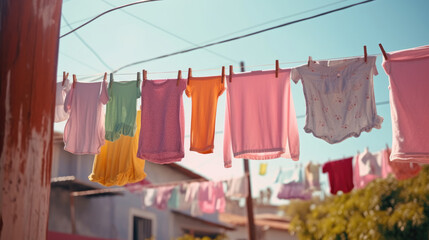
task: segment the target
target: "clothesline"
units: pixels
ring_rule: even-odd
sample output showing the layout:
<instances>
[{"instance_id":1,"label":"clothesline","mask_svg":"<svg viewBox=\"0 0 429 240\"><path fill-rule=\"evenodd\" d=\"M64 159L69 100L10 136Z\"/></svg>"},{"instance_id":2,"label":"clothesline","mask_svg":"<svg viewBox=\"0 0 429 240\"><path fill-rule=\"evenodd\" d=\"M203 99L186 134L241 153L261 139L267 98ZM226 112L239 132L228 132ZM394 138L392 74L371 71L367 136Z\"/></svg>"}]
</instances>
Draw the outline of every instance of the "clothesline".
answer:
<instances>
[{"instance_id":1,"label":"clothesline","mask_svg":"<svg viewBox=\"0 0 429 240\"><path fill-rule=\"evenodd\" d=\"M100 194L105 193L110 193L119 192L130 191L125 187L115 187L117 188L95 189L97 190L76 191L71 193L72 197L84 196ZM141 185L140 187L141 189L156 188L170 186L176 186L184 184L192 183L197 182L209 182L214 180L209 180L205 178L198 178L200 179L195 179L169 182L157 184L151 184ZM221 180L217 180L214 182L226 182L233 179L238 178L246 177L250 174L246 173L243 176Z\"/></svg>"},{"instance_id":2,"label":"clothesline","mask_svg":"<svg viewBox=\"0 0 429 240\"><path fill-rule=\"evenodd\" d=\"M78 80L82 80L93 77L97 77L98 78L91 81L94 81L104 76L105 72L99 72L101 73L87 74L76 74L76 76L82 77L84 77ZM312 60L319 61L326 61L342 59L347 59L352 58L361 57L364 55L360 55L358 56L340 57L321 59L316 60L314 59ZM200 72L219 71L221 68L221 66L216 68L196 69L192 69L193 72ZM146 73L154 75L161 74L177 74L177 70L173 71L170 71L152 72L149 71ZM246 68L264 67L275 66L275 62L271 64L262 64L246 66ZM294 64L307 63L307 61L292 61L290 62L281 62L278 64L283 65ZM116 73L113 75L118 76L129 76L136 75L136 72L128 72L126 73ZM378 54L372 54L367 56L382 56L381 52ZM60 75L56 75L60 78L62 78L62 74Z\"/></svg>"}]
</instances>

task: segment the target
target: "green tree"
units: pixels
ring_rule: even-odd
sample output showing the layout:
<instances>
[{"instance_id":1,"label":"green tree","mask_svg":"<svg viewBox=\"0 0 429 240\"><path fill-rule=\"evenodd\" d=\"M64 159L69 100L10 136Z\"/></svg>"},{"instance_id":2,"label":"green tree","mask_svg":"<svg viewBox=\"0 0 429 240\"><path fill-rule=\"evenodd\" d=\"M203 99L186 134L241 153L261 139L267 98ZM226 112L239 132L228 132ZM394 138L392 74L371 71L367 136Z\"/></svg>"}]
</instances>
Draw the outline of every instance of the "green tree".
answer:
<instances>
[{"instance_id":1,"label":"green tree","mask_svg":"<svg viewBox=\"0 0 429 240\"><path fill-rule=\"evenodd\" d=\"M429 166L424 166L418 176L407 180L398 181L392 175L385 179L378 179L368 184L366 188L350 192L352 193L335 196L331 196L321 201L312 200L305 202L293 202L283 210L292 217L291 230L296 233L300 239L321 239L325 240L356 239L387 239L391 240L408 239L429 239Z\"/></svg>"}]
</instances>

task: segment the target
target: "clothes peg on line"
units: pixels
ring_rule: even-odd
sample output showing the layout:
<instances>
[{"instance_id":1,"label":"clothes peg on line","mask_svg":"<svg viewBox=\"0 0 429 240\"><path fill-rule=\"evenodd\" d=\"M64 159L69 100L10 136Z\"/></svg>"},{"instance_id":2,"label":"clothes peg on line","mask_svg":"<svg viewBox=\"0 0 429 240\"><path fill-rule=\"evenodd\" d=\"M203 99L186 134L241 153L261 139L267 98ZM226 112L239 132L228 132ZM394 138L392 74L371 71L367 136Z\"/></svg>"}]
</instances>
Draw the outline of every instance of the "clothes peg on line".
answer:
<instances>
[{"instance_id":1,"label":"clothes peg on line","mask_svg":"<svg viewBox=\"0 0 429 240\"><path fill-rule=\"evenodd\" d=\"M387 54L384 49L381 43L380 42L379 46L381 50L385 60L388 60L388 58Z\"/></svg>"},{"instance_id":2,"label":"clothes peg on line","mask_svg":"<svg viewBox=\"0 0 429 240\"><path fill-rule=\"evenodd\" d=\"M147 71L143 69L142 71L143 73L143 87L147 81Z\"/></svg>"},{"instance_id":3,"label":"clothes peg on line","mask_svg":"<svg viewBox=\"0 0 429 240\"><path fill-rule=\"evenodd\" d=\"M225 66L222 66L221 82L223 84L224 83L225 73Z\"/></svg>"},{"instance_id":4,"label":"clothes peg on line","mask_svg":"<svg viewBox=\"0 0 429 240\"><path fill-rule=\"evenodd\" d=\"M63 73L63 78L62 85L63 87L65 82L68 77L69 73L67 71L67 74L64 70Z\"/></svg>"},{"instance_id":5,"label":"clothes peg on line","mask_svg":"<svg viewBox=\"0 0 429 240\"><path fill-rule=\"evenodd\" d=\"M107 77L107 73L106 71L103 78L103 82L106 81Z\"/></svg>"},{"instance_id":6,"label":"clothes peg on line","mask_svg":"<svg viewBox=\"0 0 429 240\"><path fill-rule=\"evenodd\" d=\"M77 75L73 74L73 87L74 89L77 81L77 80L76 76Z\"/></svg>"},{"instance_id":7,"label":"clothes peg on line","mask_svg":"<svg viewBox=\"0 0 429 240\"><path fill-rule=\"evenodd\" d=\"M110 78L109 85L109 89L112 84L114 80L113 75L113 73L110 73Z\"/></svg>"},{"instance_id":8,"label":"clothes peg on line","mask_svg":"<svg viewBox=\"0 0 429 240\"><path fill-rule=\"evenodd\" d=\"M181 73L182 75L181 70L178 70L178 74L176 86L179 86L179 83L182 77Z\"/></svg>"},{"instance_id":9,"label":"clothes peg on line","mask_svg":"<svg viewBox=\"0 0 429 240\"><path fill-rule=\"evenodd\" d=\"M309 56L308 61L308 67L310 67L310 63L312 60L311 56Z\"/></svg>"},{"instance_id":10,"label":"clothes peg on line","mask_svg":"<svg viewBox=\"0 0 429 240\"><path fill-rule=\"evenodd\" d=\"M365 44L364 46L364 60L366 64L367 62L367 48Z\"/></svg>"},{"instance_id":11,"label":"clothes peg on line","mask_svg":"<svg viewBox=\"0 0 429 240\"><path fill-rule=\"evenodd\" d=\"M229 67L229 82L232 82L233 68L233 67L231 64Z\"/></svg>"},{"instance_id":12,"label":"clothes peg on line","mask_svg":"<svg viewBox=\"0 0 429 240\"><path fill-rule=\"evenodd\" d=\"M139 87L141 79L141 75L140 72L137 72L137 84L136 82L137 87Z\"/></svg>"},{"instance_id":13,"label":"clothes peg on line","mask_svg":"<svg viewBox=\"0 0 429 240\"><path fill-rule=\"evenodd\" d=\"M276 68L275 77L278 78L279 70L279 60L276 60L275 64Z\"/></svg>"},{"instance_id":14,"label":"clothes peg on line","mask_svg":"<svg viewBox=\"0 0 429 240\"><path fill-rule=\"evenodd\" d=\"M192 76L192 69L190 68L188 68L188 74L187 85L189 85L190 79Z\"/></svg>"}]
</instances>

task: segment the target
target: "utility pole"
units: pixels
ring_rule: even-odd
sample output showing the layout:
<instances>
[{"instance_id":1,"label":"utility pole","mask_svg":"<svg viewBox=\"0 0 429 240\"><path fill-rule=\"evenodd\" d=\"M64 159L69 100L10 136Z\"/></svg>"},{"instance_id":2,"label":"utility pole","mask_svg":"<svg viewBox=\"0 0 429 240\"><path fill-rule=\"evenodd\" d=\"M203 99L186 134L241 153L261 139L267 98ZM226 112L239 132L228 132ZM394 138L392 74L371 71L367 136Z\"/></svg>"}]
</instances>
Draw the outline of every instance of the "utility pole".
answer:
<instances>
[{"instance_id":1,"label":"utility pole","mask_svg":"<svg viewBox=\"0 0 429 240\"><path fill-rule=\"evenodd\" d=\"M54 112L59 41L60 20L62 0L0 0L0 7L0 175L0 240L22 239L31 240L45 239L48 227L51 170Z\"/></svg>"},{"instance_id":2,"label":"utility pole","mask_svg":"<svg viewBox=\"0 0 429 240\"><path fill-rule=\"evenodd\" d=\"M251 187L251 183L249 165L249 160L247 159L243 159L245 176L246 176L248 183L248 195L246 199L247 212L248 222L248 228L249 240L256 240L256 229L254 220L253 203ZM244 62L242 61L241 60L240 65L241 72L245 72Z\"/></svg>"}]
</instances>

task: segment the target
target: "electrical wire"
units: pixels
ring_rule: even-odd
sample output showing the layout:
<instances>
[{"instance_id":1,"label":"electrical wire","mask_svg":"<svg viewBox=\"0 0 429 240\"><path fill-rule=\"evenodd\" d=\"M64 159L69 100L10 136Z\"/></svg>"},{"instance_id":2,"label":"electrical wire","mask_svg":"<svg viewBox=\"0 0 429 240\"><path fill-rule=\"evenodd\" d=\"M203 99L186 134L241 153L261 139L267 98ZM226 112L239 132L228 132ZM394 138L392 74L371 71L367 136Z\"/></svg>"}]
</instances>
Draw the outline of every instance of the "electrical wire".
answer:
<instances>
[{"instance_id":1,"label":"electrical wire","mask_svg":"<svg viewBox=\"0 0 429 240\"><path fill-rule=\"evenodd\" d=\"M150 2L159 1L161 0L141 0L143 1L138 1L133 3L127 4L117 7L110 9L94 17L90 20L83 24L60 36L59 38L65 37L66 36L76 31L86 25L92 22L98 18L110 12L123 8L131 6L138 4Z\"/></svg>"},{"instance_id":2,"label":"electrical wire","mask_svg":"<svg viewBox=\"0 0 429 240\"><path fill-rule=\"evenodd\" d=\"M84 66L92 69L93 70L98 71L96 72L100 71L100 70L82 61L67 54L61 51L59 53L64 56L67 57L76 62L79 63ZM57 75L60 77L62 77L62 73L61 75ZM98 74L97 75L98 77Z\"/></svg>"},{"instance_id":3,"label":"electrical wire","mask_svg":"<svg viewBox=\"0 0 429 240\"><path fill-rule=\"evenodd\" d=\"M123 66L113 71L115 73L121 70L135 65L144 63L173 56L194 51L205 48L226 43L245 38L283 27L297 23L312 19L340 11L353 7L371 2L376 0L367 0L361 2L349 5L343 7L328 11L308 17L303 18L271 27L239 36L207 44L200 46L187 49L151 58L131 63Z\"/></svg>"},{"instance_id":4,"label":"electrical wire","mask_svg":"<svg viewBox=\"0 0 429 240\"><path fill-rule=\"evenodd\" d=\"M107 63L103 61L103 60L93 48L77 33L74 33L79 40L89 49L104 66L110 70L113 70ZM72 29L72 28L67 20L63 14L62 13L62 18L67 25Z\"/></svg>"},{"instance_id":5,"label":"electrical wire","mask_svg":"<svg viewBox=\"0 0 429 240\"><path fill-rule=\"evenodd\" d=\"M132 17L161 31L182 41L197 47L199 45L184 38L180 36L154 24L142 18L123 9L121 9L122 12ZM233 62L237 63L240 62L236 60L221 54L217 53L216 52L209 49L205 49L206 51L215 55L219 57L227 60ZM115 7L114 5L105 0L102 1L113 7Z\"/></svg>"},{"instance_id":6,"label":"electrical wire","mask_svg":"<svg viewBox=\"0 0 429 240\"><path fill-rule=\"evenodd\" d=\"M248 27L232 32L223 35L204 42L199 44L202 44L218 40L244 31L252 29L275 22L297 16L307 13L322 9L331 6L341 3L343 3L350 0L342 0L340 1L339 1L324 5L314 8L296 13L278 18L274 19L261 23Z\"/></svg>"}]
</instances>

